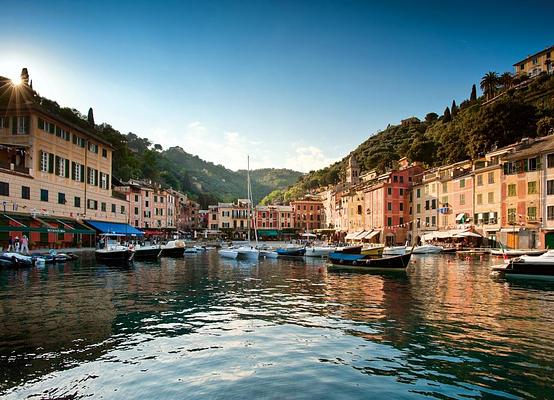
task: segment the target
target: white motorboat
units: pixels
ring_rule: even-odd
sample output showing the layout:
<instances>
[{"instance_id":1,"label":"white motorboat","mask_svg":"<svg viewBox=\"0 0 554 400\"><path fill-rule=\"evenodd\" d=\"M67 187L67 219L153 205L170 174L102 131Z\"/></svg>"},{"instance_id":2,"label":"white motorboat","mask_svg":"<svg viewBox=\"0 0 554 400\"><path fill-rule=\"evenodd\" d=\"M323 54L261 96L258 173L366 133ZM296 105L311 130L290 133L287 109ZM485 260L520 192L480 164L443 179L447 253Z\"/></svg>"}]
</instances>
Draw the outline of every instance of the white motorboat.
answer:
<instances>
[{"instance_id":1,"label":"white motorboat","mask_svg":"<svg viewBox=\"0 0 554 400\"><path fill-rule=\"evenodd\" d=\"M496 256L500 256L515 257L527 255L528 256L538 256L544 254L547 250L537 249L491 249L490 254Z\"/></svg>"},{"instance_id":2,"label":"white motorboat","mask_svg":"<svg viewBox=\"0 0 554 400\"><path fill-rule=\"evenodd\" d=\"M407 253L407 246L403 245L405 246L389 246L384 248L382 254L388 256L390 256L403 255Z\"/></svg>"},{"instance_id":3,"label":"white motorboat","mask_svg":"<svg viewBox=\"0 0 554 400\"><path fill-rule=\"evenodd\" d=\"M525 278L541 278L554 279L554 250L550 250L545 253L537 256L525 255L510 260L504 265L494 266L493 271L510 277Z\"/></svg>"},{"instance_id":4,"label":"white motorboat","mask_svg":"<svg viewBox=\"0 0 554 400\"><path fill-rule=\"evenodd\" d=\"M95 251L95 256L97 261L100 262L114 264L126 264L133 260L135 252L133 245L129 246L120 245L117 240L110 239L107 234L105 237L105 243L106 243L104 247Z\"/></svg>"},{"instance_id":5,"label":"white motorboat","mask_svg":"<svg viewBox=\"0 0 554 400\"><path fill-rule=\"evenodd\" d=\"M231 248L223 248L219 250L218 253L221 257L228 258L236 259L237 258L239 253L238 253L237 249Z\"/></svg>"},{"instance_id":6,"label":"white motorboat","mask_svg":"<svg viewBox=\"0 0 554 400\"><path fill-rule=\"evenodd\" d=\"M336 251L336 247L324 246L309 246L311 247L306 247L305 257L326 257L332 252Z\"/></svg>"},{"instance_id":7,"label":"white motorboat","mask_svg":"<svg viewBox=\"0 0 554 400\"><path fill-rule=\"evenodd\" d=\"M412 251L413 254L436 254L440 253L445 249L441 246L437 246L430 244L423 244L420 246L415 246L413 250Z\"/></svg>"},{"instance_id":8,"label":"white motorboat","mask_svg":"<svg viewBox=\"0 0 554 400\"><path fill-rule=\"evenodd\" d=\"M269 259L274 259L278 258L278 253L274 251L267 249L265 250L260 250L259 252L259 256L262 257Z\"/></svg>"},{"instance_id":9,"label":"white motorboat","mask_svg":"<svg viewBox=\"0 0 554 400\"><path fill-rule=\"evenodd\" d=\"M240 258L253 259L258 259L259 257L259 250L252 246L245 245L240 247L236 249L238 253L238 257Z\"/></svg>"},{"instance_id":10,"label":"white motorboat","mask_svg":"<svg viewBox=\"0 0 554 400\"><path fill-rule=\"evenodd\" d=\"M173 241L169 241L164 245L162 247L162 251L161 256L166 257L179 257L183 256L184 252L186 246L184 241L182 240L171 240Z\"/></svg>"}]
</instances>

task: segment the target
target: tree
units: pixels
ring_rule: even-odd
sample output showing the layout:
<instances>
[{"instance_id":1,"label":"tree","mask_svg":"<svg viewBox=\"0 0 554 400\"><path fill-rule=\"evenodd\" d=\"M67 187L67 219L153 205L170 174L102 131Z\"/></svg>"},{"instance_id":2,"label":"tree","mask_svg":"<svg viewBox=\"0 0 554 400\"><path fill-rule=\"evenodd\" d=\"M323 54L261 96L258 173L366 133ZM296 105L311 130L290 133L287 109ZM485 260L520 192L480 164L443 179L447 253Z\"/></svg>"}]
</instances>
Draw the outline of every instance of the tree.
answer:
<instances>
[{"instance_id":1,"label":"tree","mask_svg":"<svg viewBox=\"0 0 554 400\"><path fill-rule=\"evenodd\" d=\"M453 100L451 108L451 112L452 118L456 117L456 116L458 112L458 106L456 104L455 100Z\"/></svg>"},{"instance_id":2,"label":"tree","mask_svg":"<svg viewBox=\"0 0 554 400\"><path fill-rule=\"evenodd\" d=\"M547 135L554 134L554 118L552 117L547 116L542 118L537 122L537 132L538 136L545 136Z\"/></svg>"},{"instance_id":3,"label":"tree","mask_svg":"<svg viewBox=\"0 0 554 400\"><path fill-rule=\"evenodd\" d=\"M89 108L88 113L87 120L90 125L94 126L95 124L93 110L92 108Z\"/></svg>"},{"instance_id":4,"label":"tree","mask_svg":"<svg viewBox=\"0 0 554 400\"><path fill-rule=\"evenodd\" d=\"M499 78L496 72L490 71L484 75L480 82L480 86L487 100L489 100L494 97L495 94L498 87L499 82Z\"/></svg>"},{"instance_id":5,"label":"tree","mask_svg":"<svg viewBox=\"0 0 554 400\"><path fill-rule=\"evenodd\" d=\"M431 112L427 114L426 113L425 120L427 123L431 123L437 121L438 117L438 114L433 112Z\"/></svg>"},{"instance_id":6,"label":"tree","mask_svg":"<svg viewBox=\"0 0 554 400\"><path fill-rule=\"evenodd\" d=\"M445 107L447 108L444 111L443 118L443 122L447 123L452 121L452 118L451 113L449 107Z\"/></svg>"},{"instance_id":7,"label":"tree","mask_svg":"<svg viewBox=\"0 0 554 400\"><path fill-rule=\"evenodd\" d=\"M472 102L477 100L477 98L476 85L474 84L473 83L470 97L470 101L472 101Z\"/></svg>"},{"instance_id":8,"label":"tree","mask_svg":"<svg viewBox=\"0 0 554 400\"><path fill-rule=\"evenodd\" d=\"M161 145L159 144L154 144L154 150L158 151L162 151L163 149Z\"/></svg>"},{"instance_id":9,"label":"tree","mask_svg":"<svg viewBox=\"0 0 554 400\"><path fill-rule=\"evenodd\" d=\"M508 72L504 72L499 78L498 81L504 90L510 89L514 84L514 78L512 74Z\"/></svg>"}]
</instances>

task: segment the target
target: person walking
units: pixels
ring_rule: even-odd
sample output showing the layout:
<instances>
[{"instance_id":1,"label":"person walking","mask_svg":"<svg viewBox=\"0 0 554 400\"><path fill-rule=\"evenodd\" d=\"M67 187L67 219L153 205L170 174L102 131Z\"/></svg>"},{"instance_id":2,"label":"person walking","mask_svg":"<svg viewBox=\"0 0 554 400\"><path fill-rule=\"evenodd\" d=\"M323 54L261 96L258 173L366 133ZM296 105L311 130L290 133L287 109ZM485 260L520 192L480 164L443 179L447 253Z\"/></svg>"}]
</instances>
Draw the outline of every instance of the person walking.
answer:
<instances>
[{"instance_id":1,"label":"person walking","mask_svg":"<svg viewBox=\"0 0 554 400\"><path fill-rule=\"evenodd\" d=\"M26 235L23 235L21 241L21 252L22 254L29 255L28 239Z\"/></svg>"},{"instance_id":2,"label":"person walking","mask_svg":"<svg viewBox=\"0 0 554 400\"><path fill-rule=\"evenodd\" d=\"M19 253L20 249L20 241L18 236L16 236L15 239L15 252L18 253Z\"/></svg>"},{"instance_id":3,"label":"person walking","mask_svg":"<svg viewBox=\"0 0 554 400\"><path fill-rule=\"evenodd\" d=\"M13 251L13 239L10 234L8 241L8 246L7 251L9 252Z\"/></svg>"}]
</instances>

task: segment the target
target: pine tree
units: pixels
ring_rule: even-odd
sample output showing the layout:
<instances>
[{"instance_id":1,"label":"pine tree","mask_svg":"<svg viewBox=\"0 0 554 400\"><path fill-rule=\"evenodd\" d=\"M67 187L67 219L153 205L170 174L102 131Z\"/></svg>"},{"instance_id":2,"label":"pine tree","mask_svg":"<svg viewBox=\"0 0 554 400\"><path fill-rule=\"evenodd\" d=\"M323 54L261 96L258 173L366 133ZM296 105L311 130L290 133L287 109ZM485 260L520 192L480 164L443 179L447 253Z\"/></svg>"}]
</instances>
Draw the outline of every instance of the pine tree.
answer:
<instances>
[{"instance_id":1,"label":"pine tree","mask_svg":"<svg viewBox=\"0 0 554 400\"><path fill-rule=\"evenodd\" d=\"M476 85L474 84L473 83L470 97L470 101L475 101L477 100Z\"/></svg>"},{"instance_id":2,"label":"pine tree","mask_svg":"<svg viewBox=\"0 0 554 400\"><path fill-rule=\"evenodd\" d=\"M91 108L90 107L88 113L88 117L87 119L89 124L93 125L94 127L95 123L94 120L93 109Z\"/></svg>"},{"instance_id":3,"label":"pine tree","mask_svg":"<svg viewBox=\"0 0 554 400\"><path fill-rule=\"evenodd\" d=\"M453 100L451 108L451 114L452 118L456 117L458 111L458 107L455 101L456 100Z\"/></svg>"},{"instance_id":4,"label":"pine tree","mask_svg":"<svg viewBox=\"0 0 554 400\"><path fill-rule=\"evenodd\" d=\"M446 107L446 108L443 115L443 122L448 122L452 121L452 118L451 113L449 107Z\"/></svg>"}]
</instances>

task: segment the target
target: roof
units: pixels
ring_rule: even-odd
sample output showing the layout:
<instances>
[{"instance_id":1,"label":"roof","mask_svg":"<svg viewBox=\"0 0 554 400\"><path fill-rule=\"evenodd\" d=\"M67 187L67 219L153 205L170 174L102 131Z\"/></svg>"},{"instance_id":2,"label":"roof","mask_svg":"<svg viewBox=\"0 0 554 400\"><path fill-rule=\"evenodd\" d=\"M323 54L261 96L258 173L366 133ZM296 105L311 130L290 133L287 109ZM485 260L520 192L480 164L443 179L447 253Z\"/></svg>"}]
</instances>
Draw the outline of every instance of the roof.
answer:
<instances>
[{"instance_id":1,"label":"roof","mask_svg":"<svg viewBox=\"0 0 554 400\"><path fill-rule=\"evenodd\" d=\"M523 159L542 154L554 151L554 135L550 135L532 140L530 139L528 143L522 143L517 146L512 154L507 155L504 159L506 161L511 161Z\"/></svg>"},{"instance_id":2,"label":"roof","mask_svg":"<svg viewBox=\"0 0 554 400\"><path fill-rule=\"evenodd\" d=\"M540 54L554 49L554 45L553 45L531 55L529 55L525 58L520 61L519 61L512 65L515 66L516 66L536 56L540 55Z\"/></svg>"}]
</instances>

